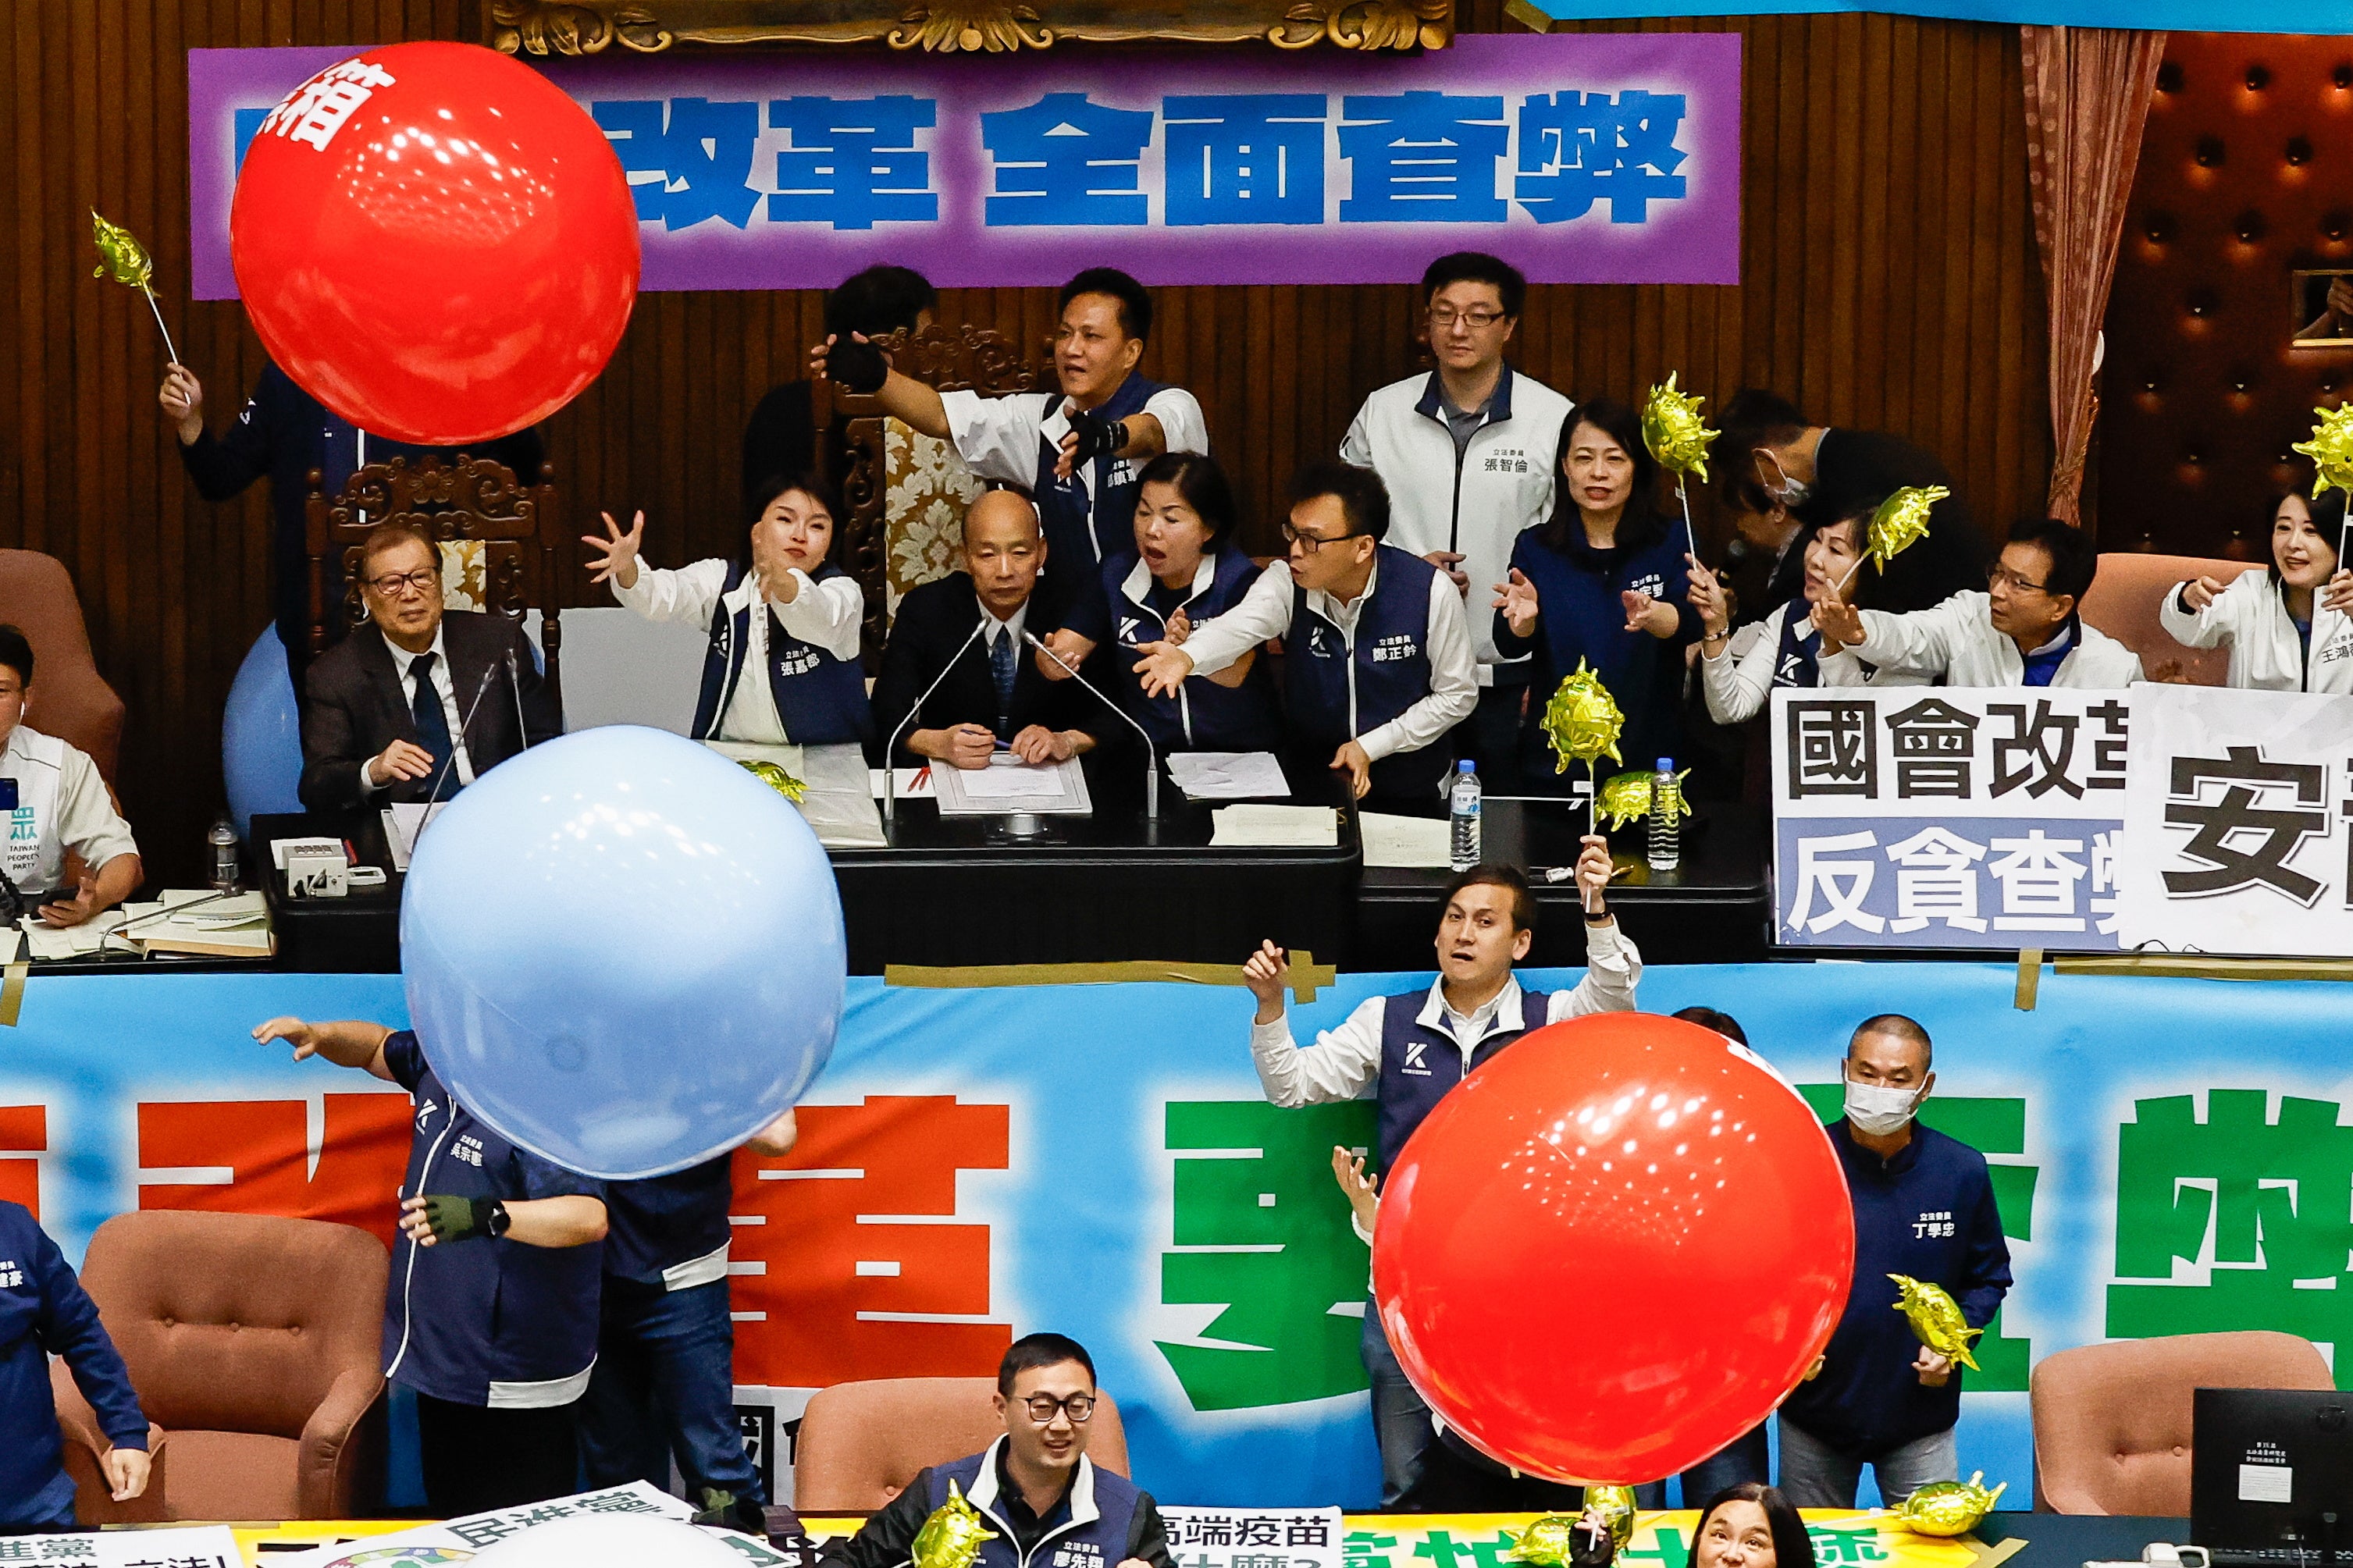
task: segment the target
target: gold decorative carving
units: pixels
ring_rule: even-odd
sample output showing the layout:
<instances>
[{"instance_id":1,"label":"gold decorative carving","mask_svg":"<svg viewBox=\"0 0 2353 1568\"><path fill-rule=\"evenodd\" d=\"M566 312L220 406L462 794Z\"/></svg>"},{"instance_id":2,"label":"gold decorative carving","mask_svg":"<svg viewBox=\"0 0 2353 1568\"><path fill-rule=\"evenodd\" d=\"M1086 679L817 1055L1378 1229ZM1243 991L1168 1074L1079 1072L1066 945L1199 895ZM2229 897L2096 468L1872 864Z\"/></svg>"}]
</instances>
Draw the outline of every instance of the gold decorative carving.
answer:
<instances>
[{"instance_id":1,"label":"gold decorative carving","mask_svg":"<svg viewBox=\"0 0 2353 1568\"><path fill-rule=\"evenodd\" d=\"M965 2L910 9L887 39L892 47L902 49L920 48L936 53L1018 51L1023 47L1043 48L1054 42L1054 32L1041 25L1036 12L1028 5Z\"/></svg>"},{"instance_id":2,"label":"gold decorative carving","mask_svg":"<svg viewBox=\"0 0 2353 1568\"><path fill-rule=\"evenodd\" d=\"M675 39L653 13L636 4L565 3L562 0L493 0L489 14L491 47L511 54L586 56L600 53L617 41L629 52L650 53L667 49Z\"/></svg>"},{"instance_id":3,"label":"gold decorative carving","mask_svg":"<svg viewBox=\"0 0 2353 1568\"><path fill-rule=\"evenodd\" d=\"M1299 49L1324 41L1345 49L1370 50L1445 47L1452 38L1453 0L1300 0L1266 34L1268 40L1282 48Z\"/></svg>"}]
</instances>

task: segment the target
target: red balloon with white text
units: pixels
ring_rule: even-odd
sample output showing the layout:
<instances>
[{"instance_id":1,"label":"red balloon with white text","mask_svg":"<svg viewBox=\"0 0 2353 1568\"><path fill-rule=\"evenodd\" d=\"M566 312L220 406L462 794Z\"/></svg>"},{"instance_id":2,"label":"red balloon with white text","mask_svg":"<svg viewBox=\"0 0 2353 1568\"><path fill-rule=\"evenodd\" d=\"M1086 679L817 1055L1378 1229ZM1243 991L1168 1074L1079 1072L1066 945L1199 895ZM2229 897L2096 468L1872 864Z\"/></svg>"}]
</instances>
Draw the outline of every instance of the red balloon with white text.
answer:
<instances>
[{"instance_id":1,"label":"red balloon with white text","mask_svg":"<svg viewBox=\"0 0 2353 1568\"><path fill-rule=\"evenodd\" d=\"M1688 1468L1769 1415L1825 1346L1841 1314L1854 1262L1853 1215L1843 1173L1820 1122L1794 1089L1748 1051L1694 1024L1651 1015L1608 1012L1538 1028L1481 1067L1440 1102L1398 1155L1382 1188L1374 1247L1374 1290L1382 1322L1409 1379L1440 1417L1481 1450L1525 1472L1561 1480L1641 1483Z\"/></svg>"},{"instance_id":2,"label":"red balloon with white text","mask_svg":"<svg viewBox=\"0 0 2353 1568\"><path fill-rule=\"evenodd\" d=\"M416 444L459 445L509 434L546 417L576 395L607 364L631 314L640 271L637 221L625 174L609 142L586 111L534 69L485 47L422 41L370 49L316 75L274 110L252 139L239 174L231 215L232 261L249 319L276 363L332 411L364 429Z\"/></svg>"}]
</instances>

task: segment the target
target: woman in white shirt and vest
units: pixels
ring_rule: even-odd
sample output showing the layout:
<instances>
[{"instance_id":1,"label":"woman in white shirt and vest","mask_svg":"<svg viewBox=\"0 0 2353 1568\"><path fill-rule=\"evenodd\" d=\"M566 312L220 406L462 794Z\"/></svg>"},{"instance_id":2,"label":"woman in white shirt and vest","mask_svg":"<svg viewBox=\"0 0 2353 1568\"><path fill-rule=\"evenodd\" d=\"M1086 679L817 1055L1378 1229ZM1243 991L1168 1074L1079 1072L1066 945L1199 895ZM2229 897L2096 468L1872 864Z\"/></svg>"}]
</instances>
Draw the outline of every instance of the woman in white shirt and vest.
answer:
<instances>
[{"instance_id":1,"label":"woman in white shirt and vest","mask_svg":"<svg viewBox=\"0 0 2353 1568\"><path fill-rule=\"evenodd\" d=\"M1817 605L1841 595L1839 586L1855 568L1868 510L1806 530L1794 546L1803 561L1800 593L1757 622L1733 629L1728 592L1715 573L1694 561L1689 569L1690 600L1703 622L1700 667L1709 713L1718 724L1739 725L1764 710L1774 688L1848 687L1872 683L1877 672L1821 630Z\"/></svg>"},{"instance_id":2,"label":"woman in white shirt and vest","mask_svg":"<svg viewBox=\"0 0 2353 1568\"><path fill-rule=\"evenodd\" d=\"M2227 584L2209 575L2168 588L2159 608L2160 624L2176 641L2199 649L2227 644L2231 650L2226 683L2232 688L2340 693L2353 692L2353 576L2338 557L2346 524L2347 495L2335 489L2315 497L2307 484L2280 498L2273 506L2269 567L2245 572Z\"/></svg>"},{"instance_id":3,"label":"woman in white shirt and vest","mask_svg":"<svg viewBox=\"0 0 2353 1568\"><path fill-rule=\"evenodd\" d=\"M639 511L627 533L606 513L607 537L585 536L596 581L611 581L617 602L651 620L685 620L708 626L710 645L691 732L695 740L803 747L804 752L856 753L873 732L859 652L864 598L858 583L830 561L839 505L829 485L814 475L774 479L754 493L747 542L733 561L711 558L674 570L643 567L638 560L645 519Z\"/></svg>"}]
</instances>

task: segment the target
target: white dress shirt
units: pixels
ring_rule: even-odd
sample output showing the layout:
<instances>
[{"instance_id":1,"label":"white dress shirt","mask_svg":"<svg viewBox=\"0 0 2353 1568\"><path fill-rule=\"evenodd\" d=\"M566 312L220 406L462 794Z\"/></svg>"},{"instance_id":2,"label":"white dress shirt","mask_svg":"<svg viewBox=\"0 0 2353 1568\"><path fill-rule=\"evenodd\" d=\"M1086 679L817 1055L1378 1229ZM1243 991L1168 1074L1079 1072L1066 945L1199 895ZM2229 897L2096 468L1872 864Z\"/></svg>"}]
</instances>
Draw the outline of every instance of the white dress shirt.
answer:
<instances>
[{"instance_id":1,"label":"white dress shirt","mask_svg":"<svg viewBox=\"0 0 2353 1568\"><path fill-rule=\"evenodd\" d=\"M453 683L443 629L438 625L429 652L435 656L429 675L441 702L453 749L453 768L459 786L470 785L475 778L463 736L463 722ZM417 689L413 663L424 655L411 653L386 637L385 647L393 659L403 699L413 713ZM365 795L391 786L391 781L380 785L374 781L371 758L360 763L362 792ZM429 788L440 775L438 763L424 782Z\"/></svg>"},{"instance_id":2,"label":"white dress shirt","mask_svg":"<svg viewBox=\"0 0 2353 1568\"><path fill-rule=\"evenodd\" d=\"M91 757L68 742L19 723L9 731L0 752L0 774L17 781L19 801L14 813L1 813L0 862L20 891L28 895L64 891L64 855L70 849L95 874L114 858L138 852L130 826L117 811Z\"/></svg>"},{"instance_id":3,"label":"white dress shirt","mask_svg":"<svg viewBox=\"0 0 2353 1568\"><path fill-rule=\"evenodd\" d=\"M1383 1016L1388 998L1375 996L1359 1005L1338 1027L1320 1033L1313 1046L1295 1047L1287 1013L1270 1024L1252 1024L1251 1051L1267 1100L1285 1109L1370 1097L1377 1085L1381 1064ZM1642 964L1637 949L1615 923L1587 926L1588 969L1575 989L1550 993L1544 1024L1595 1013L1633 1010ZM1445 1004L1442 981L1434 982L1417 1022L1451 1036L1462 1053L1465 1071L1479 1044L1496 1032L1531 1027L1523 1011L1524 992L1514 976L1489 1005L1466 1017Z\"/></svg>"},{"instance_id":4,"label":"white dress shirt","mask_svg":"<svg viewBox=\"0 0 2353 1568\"><path fill-rule=\"evenodd\" d=\"M1477 662L1461 593L1443 572L1432 577L1426 651L1430 667L1430 691L1393 720L1355 737L1371 762L1428 747L1477 708ZM1233 609L1196 627L1182 648L1194 661L1194 673L1206 676L1219 672L1261 644L1289 633L1294 589L1287 559L1269 564ZM1341 630L1353 668L1356 621L1377 584L1379 550L1362 594L1345 604L1319 589L1307 590L1307 605Z\"/></svg>"},{"instance_id":5,"label":"white dress shirt","mask_svg":"<svg viewBox=\"0 0 2353 1568\"><path fill-rule=\"evenodd\" d=\"M1991 626L1989 593L1965 589L1929 609L1905 614L1865 609L1859 613L1867 636L1851 651L1879 668L1926 677L1943 676L1949 686L1976 688L2018 687L2023 684L2023 658L2013 639ZM2080 642L2067 652L2050 685L2071 689L2120 689L2145 679L2137 655L2089 625L2081 626Z\"/></svg>"},{"instance_id":6,"label":"white dress shirt","mask_svg":"<svg viewBox=\"0 0 2353 1568\"><path fill-rule=\"evenodd\" d=\"M676 570L650 568L640 563L635 584L626 589L613 579L616 601L650 620L687 622L708 628L716 605L723 600L730 614L765 603L765 583L756 570L747 574L733 591L723 592L730 563L712 557ZM797 567L787 572L799 584L791 603L767 604L786 633L846 661L859 658L864 603L857 580L845 574L817 582ZM748 615L745 650L733 689L712 739L772 745L798 743L786 734L767 678L766 614Z\"/></svg>"},{"instance_id":7,"label":"white dress shirt","mask_svg":"<svg viewBox=\"0 0 2353 1568\"><path fill-rule=\"evenodd\" d=\"M2353 618L2322 605L2315 593L2308 649L2288 613L2279 585L2260 567L2244 571L2200 612L2187 611L2179 597L2186 583L2168 589L2159 607L2159 622L2169 636L2188 647L2206 648L2227 643L2231 648L2226 684L2232 688L2337 693L2353 692Z\"/></svg>"}]
</instances>

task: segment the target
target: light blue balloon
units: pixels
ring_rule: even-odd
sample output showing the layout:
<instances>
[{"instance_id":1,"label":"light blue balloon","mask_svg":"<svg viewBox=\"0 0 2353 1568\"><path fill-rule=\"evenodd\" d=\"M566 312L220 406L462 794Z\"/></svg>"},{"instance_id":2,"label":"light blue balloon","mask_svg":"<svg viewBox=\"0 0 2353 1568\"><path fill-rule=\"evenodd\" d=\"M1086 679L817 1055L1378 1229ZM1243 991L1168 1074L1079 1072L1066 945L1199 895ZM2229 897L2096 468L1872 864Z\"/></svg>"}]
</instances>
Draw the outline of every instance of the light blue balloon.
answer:
<instances>
[{"instance_id":1,"label":"light blue balloon","mask_svg":"<svg viewBox=\"0 0 2353 1568\"><path fill-rule=\"evenodd\" d=\"M274 625L264 628L241 662L225 703L222 729L222 760L230 813L241 837L250 837L250 818L257 814L290 814L302 811L298 791L301 764L298 706L281 640Z\"/></svg>"},{"instance_id":2,"label":"light blue balloon","mask_svg":"<svg viewBox=\"0 0 2353 1568\"><path fill-rule=\"evenodd\" d=\"M531 749L485 773L427 825L410 865L401 910L403 966L409 1013L427 1056L456 1097L505 1137L566 1168L605 1179L634 1178L676 1172L734 1147L797 1100L829 1057L844 1001L847 949L833 871L813 832L788 803L742 767L688 740L646 727L606 726L576 732Z\"/></svg>"}]
</instances>

